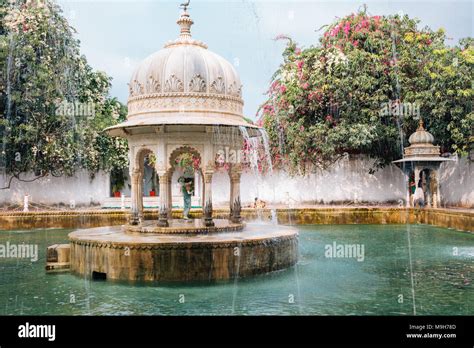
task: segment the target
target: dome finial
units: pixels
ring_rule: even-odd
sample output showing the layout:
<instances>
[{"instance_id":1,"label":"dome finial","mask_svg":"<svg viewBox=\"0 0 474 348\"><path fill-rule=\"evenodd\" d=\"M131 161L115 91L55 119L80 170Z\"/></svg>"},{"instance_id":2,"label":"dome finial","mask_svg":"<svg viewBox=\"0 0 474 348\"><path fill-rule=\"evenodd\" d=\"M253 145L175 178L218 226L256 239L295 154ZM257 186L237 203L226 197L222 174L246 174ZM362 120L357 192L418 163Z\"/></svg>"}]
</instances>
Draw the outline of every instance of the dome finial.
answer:
<instances>
[{"instance_id":1,"label":"dome finial","mask_svg":"<svg viewBox=\"0 0 474 348\"><path fill-rule=\"evenodd\" d=\"M180 32L180 38L183 39L190 39L191 37L191 33L190 29L191 27L194 23L190 17L188 11L187 13L187 9L190 3L190 0L186 2L181 4L180 6L183 10L180 17L177 22L181 29Z\"/></svg>"},{"instance_id":2,"label":"dome finial","mask_svg":"<svg viewBox=\"0 0 474 348\"><path fill-rule=\"evenodd\" d=\"M425 130L424 127L423 121L421 117L420 116L419 125L417 129L417 131L421 131Z\"/></svg>"}]
</instances>

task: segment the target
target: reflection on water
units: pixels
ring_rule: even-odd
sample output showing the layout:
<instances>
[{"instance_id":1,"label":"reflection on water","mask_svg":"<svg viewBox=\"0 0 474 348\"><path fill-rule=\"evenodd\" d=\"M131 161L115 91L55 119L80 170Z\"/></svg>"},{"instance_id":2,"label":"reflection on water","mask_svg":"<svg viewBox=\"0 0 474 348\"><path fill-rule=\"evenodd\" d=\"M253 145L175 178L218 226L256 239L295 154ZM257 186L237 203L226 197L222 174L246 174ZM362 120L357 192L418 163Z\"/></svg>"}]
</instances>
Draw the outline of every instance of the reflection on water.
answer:
<instances>
[{"instance_id":1,"label":"reflection on water","mask_svg":"<svg viewBox=\"0 0 474 348\"><path fill-rule=\"evenodd\" d=\"M0 315L82 315L259 315L263 314L286 315L412 315L413 311L406 231L407 225L315 225L309 226L298 226L300 233L300 259L297 268L256 277L209 284L167 284L157 285L108 282L94 282L68 274L44 274L46 246L67 241L68 230L51 229L30 231L4 232L0 233L0 244L39 244L39 260L33 263L29 260L0 259ZM417 315L474 315L474 235L425 225L410 225ZM364 262L359 262L354 258L325 258L325 246L335 242L339 245L350 244L363 244L365 253Z\"/></svg>"}]
</instances>

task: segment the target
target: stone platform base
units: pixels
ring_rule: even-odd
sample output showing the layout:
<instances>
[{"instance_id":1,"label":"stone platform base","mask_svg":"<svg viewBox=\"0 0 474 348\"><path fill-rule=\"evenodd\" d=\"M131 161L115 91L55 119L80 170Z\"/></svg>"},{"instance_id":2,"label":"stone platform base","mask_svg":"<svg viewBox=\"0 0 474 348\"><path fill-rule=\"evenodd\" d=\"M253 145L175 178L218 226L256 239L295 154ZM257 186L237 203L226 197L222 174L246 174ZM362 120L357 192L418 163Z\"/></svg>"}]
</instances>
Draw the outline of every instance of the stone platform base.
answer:
<instances>
[{"instance_id":1,"label":"stone platform base","mask_svg":"<svg viewBox=\"0 0 474 348\"><path fill-rule=\"evenodd\" d=\"M139 225L125 225L121 228L124 232L139 233L171 234L201 234L216 233L229 232L242 231L244 227L244 223L233 223L226 219L213 219L214 226L205 226L205 225L202 219L192 219L188 220L180 219L169 219L169 227L159 227L156 220L146 220Z\"/></svg>"},{"instance_id":2,"label":"stone platform base","mask_svg":"<svg viewBox=\"0 0 474 348\"><path fill-rule=\"evenodd\" d=\"M229 279L280 270L294 265L298 258L298 231L291 227L261 224L249 224L243 231L220 233L187 235L175 234L127 233L120 227L103 227L76 231L69 234L71 251L71 271L78 274L100 279L171 282L176 281L207 281Z\"/></svg>"}]
</instances>

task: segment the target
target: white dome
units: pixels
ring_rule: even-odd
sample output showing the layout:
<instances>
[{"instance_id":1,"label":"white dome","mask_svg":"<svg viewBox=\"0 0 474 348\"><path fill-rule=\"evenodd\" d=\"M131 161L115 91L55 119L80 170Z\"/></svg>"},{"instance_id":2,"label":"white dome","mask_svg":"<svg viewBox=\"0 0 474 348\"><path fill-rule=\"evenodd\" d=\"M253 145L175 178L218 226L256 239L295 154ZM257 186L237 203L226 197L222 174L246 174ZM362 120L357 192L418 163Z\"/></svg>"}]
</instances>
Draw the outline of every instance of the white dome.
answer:
<instances>
[{"instance_id":1,"label":"white dome","mask_svg":"<svg viewBox=\"0 0 474 348\"><path fill-rule=\"evenodd\" d=\"M239 77L232 64L220 56L208 50L205 44L191 38L190 29L193 22L185 10L177 22L181 28L180 36L177 40L167 43L163 49L151 55L140 64L133 74L129 86L128 113L127 121L115 126L108 128L109 134L114 135L124 134L125 128L164 125L213 125L257 127L248 123L243 116L242 84Z\"/></svg>"},{"instance_id":2,"label":"white dome","mask_svg":"<svg viewBox=\"0 0 474 348\"><path fill-rule=\"evenodd\" d=\"M409 159L414 157L421 158L430 158L431 160L434 158L438 158L440 154L440 150L439 146L434 146L434 136L426 130L423 125L423 121L420 119L418 128L409 138L410 146L404 149L405 158Z\"/></svg>"},{"instance_id":3,"label":"white dome","mask_svg":"<svg viewBox=\"0 0 474 348\"><path fill-rule=\"evenodd\" d=\"M408 140L411 145L416 144L433 144L434 142L434 136L423 128L422 124L409 138L409 140Z\"/></svg>"},{"instance_id":4,"label":"white dome","mask_svg":"<svg viewBox=\"0 0 474 348\"><path fill-rule=\"evenodd\" d=\"M231 64L220 56L197 44L173 44L168 45L163 49L146 58L133 73L130 83L130 98L151 94L178 93L189 93L216 94L241 98L241 84L239 76Z\"/></svg>"}]
</instances>

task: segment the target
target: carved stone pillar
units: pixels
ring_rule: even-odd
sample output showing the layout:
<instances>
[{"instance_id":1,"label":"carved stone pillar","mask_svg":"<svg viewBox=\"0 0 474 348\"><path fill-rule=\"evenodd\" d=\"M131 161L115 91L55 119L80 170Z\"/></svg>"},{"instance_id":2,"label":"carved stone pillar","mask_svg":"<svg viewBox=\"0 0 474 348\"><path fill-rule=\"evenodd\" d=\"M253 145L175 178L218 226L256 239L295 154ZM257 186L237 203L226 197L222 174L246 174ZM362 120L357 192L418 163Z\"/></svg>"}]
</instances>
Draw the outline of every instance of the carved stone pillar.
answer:
<instances>
[{"instance_id":1,"label":"carved stone pillar","mask_svg":"<svg viewBox=\"0 0 474 348\"><path fill-rule=\"evenodd\" d=\"M240 189L240 185L241 171L238 169L232 169L230 172L230 220L235 223L241 223L241 208Z\"/></svg>"},{"instance_id":2,"label":"carved stone pillar","mask_svg":"<svg viewBox=\"0 0 474 348\"><path fill-rule=\"evenodd\" d=\"M418 187L418 184L420 179L420 175L421 169L420 171L419 167L415 166L414 171L414 178L416 187Z\"/></svg>"},{"instance_id":3,"label":"carved stone pillar","mask_svg":"<svg viewBox=\"0 0 474 348\"><path fill-rule=\"evenodd\" d=\"M214 223L212 217L213 210L212 203L212 180L213 172L211 171L206 171L204 174L204 207L203 212L204 222L205 226L214 226Z\"/></svg>"},{"instance_id":4,"label":"carved stone pillar","mask_svg":"<svg viewBox=\"0 0 474 348\"><path fill-rule=\"evenodd\" d=\"M170 172L168 175L167 189L168 199L167 210L168 208L168 219L172 219L172 174L174 173Z\"/></svg>"},{"instance_id":5,"label":"carved stone pillar","mask_svg":"<svg viewBox=\"0 0 474 348\"><path fill-rule=\"evenodd\" d=\"M143 218L143 193L142 195L143 187L143 172L139 169L133 169L131 176L131 211L130 224L135 225L139 224Z\"/></svg>"},{"instance_id":6,"label":"carved stone pillar","mask_svg":"<svg viewBox=\"0 0 474 348\"><path fill-rule=\"evenodd\" d=\"M411 192L410 181L410 177L409 173L405 173L406 187L407 187L406 196L406 207L408 208L412 206L412 202L411 199L412 197Z\"/></svg>"},{"instance_id":7,"label":"carved stone pillar","mask_svg":"<svg viewBox=\"0 0 474 348\"><path fill-rule=\"evenodd\" d=\"M425 203L426 207L432 207L432 204L434 204L432 201L432 197L433 193L431 180L432 176L432 172L431 170L427 172L429 173L427 175L425 171L423 175L425 179L425 190L424 188L425 196Z\"/></svg>"},{"instance_id":8,"label":"carved stone pillar","mask_svg":"<svg viewBox=\"0 0 474 348\"><path fill-rule=\"evenodd\" d=\"M200 191L201 187L200 182L200 178L199 171L197 170L195 170L194 177L194 187L195 197L200 197L201 195Z\"/></svg>"},{"instance_id":9,"label":"carved stone pillar","mask_svg":"<svg viewBox=\"0 0 474 348\"><path fill-rule=\"evenodd\" d=\"M433 208L437 208L441 207L441 201L439 183L439 175L438 170L434 170L432 171L431 172L431 178L433 190L432 193L433 199Z\"/></svg>"},{"instance_id":10,"label":"carved stone pillar","mask_svg":"<svg viewBox=\"0 0 474 348\"><path fill-rule=\"evenodd\" d=\"M422 179L421 169L420 167L415 165L414 168L414 173L415 189L418 188L420 182L422 188L422 186L423 186L421 181ZM414 208L415 206L414 198L412 204ZM425 194L425 191L422 192Z\"/></svg>"},{"instance_id":11,"label":"carved stone pillar","mask_svg":"<svg viewBox=\"0 0 474 348\"><path fill-rule=\"evenodd\" d=\"M168 201L169 197L168 193L169 183L169 176L167 172L161 172L159 174L160 196L160 205L158 225L162 227L169 227L168 218L168 206L169 208Z\"/></svg>"}]
</instances>

